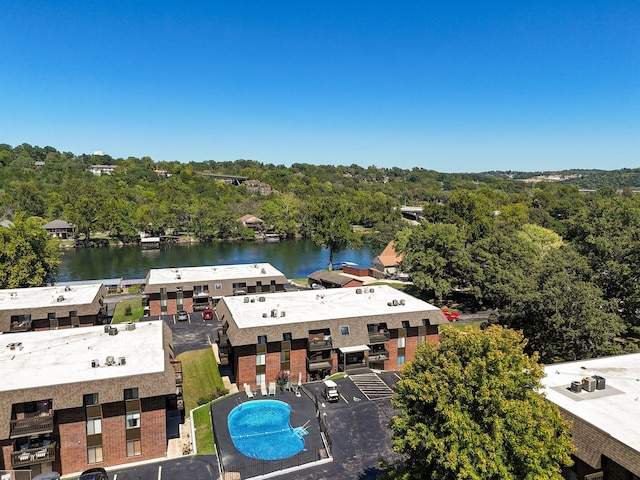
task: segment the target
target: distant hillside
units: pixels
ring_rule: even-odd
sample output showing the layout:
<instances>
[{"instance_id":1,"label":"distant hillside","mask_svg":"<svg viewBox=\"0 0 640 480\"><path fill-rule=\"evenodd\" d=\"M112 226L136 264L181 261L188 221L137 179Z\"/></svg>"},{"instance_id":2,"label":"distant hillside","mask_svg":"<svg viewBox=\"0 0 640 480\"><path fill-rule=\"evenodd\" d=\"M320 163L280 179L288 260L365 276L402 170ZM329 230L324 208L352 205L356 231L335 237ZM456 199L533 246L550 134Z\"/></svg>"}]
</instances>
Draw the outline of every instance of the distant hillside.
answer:
<instances>
[{"instance_id":1,"label":"distant hillside","mask_svg":"<svg viewBox=\"0 0 640 480\"><path fill-rule=\"evenodd\" d=\"M499 178L524 181L528 183L545 181L556 182L560 182L567 185L572 185L582 189L596 189L607 186L620 190L625 188L640 189L640 169L624 169L607 171L605 170L586 170L574 169L572 170L537 172L495 171L489 172L483 172L483 175Z\"/></svg>"}]
</instances>

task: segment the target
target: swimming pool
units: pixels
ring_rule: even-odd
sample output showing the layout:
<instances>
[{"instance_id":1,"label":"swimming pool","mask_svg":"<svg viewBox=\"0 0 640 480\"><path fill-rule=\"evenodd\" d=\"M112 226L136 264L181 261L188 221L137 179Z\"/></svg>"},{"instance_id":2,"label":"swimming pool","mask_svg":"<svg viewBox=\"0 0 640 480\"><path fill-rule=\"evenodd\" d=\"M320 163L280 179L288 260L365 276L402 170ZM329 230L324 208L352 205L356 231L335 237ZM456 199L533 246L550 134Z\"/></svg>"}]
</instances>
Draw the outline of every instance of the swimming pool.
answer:
<instances>
[{"instance_id":1,"label":"swimming pool","mask_svg":"<svg viewBox=\"0 0 640 480\"><path fill-rule=\"evenodd\" d=\"M247 457L263 460L278 460L291 457L304 449L304 441L301 437L309 432L303 427L292 428L289 422L291 407L285 402L274 400L255 400L237 406L228 415L228 426L231 438L237 450Z\"/></svg>"}]
</instances>

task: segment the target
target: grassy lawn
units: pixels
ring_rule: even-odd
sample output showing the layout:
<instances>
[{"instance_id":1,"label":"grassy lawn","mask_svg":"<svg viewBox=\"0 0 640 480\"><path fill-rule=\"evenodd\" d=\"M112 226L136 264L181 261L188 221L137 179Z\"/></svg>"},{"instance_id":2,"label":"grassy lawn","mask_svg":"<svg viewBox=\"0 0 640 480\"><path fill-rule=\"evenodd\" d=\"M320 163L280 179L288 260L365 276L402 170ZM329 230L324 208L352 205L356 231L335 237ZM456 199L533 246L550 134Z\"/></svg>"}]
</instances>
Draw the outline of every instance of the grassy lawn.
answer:
<instances>
[{"instance_id":1,"label":"grassy lawn","mask_svg":"<svg viewBox=\"0 0 640 480\"><path fill-rule=\"evenodd\" d=\"M468 327L475 328L479 328L480 326L483 322L479 321L477 322L461 323L455 322L451 322L445 325L441 326L441 328L452 328L463 331Z\"/></svg>"},{"instance_id":2,"label":"grassy lawn","mask_svg":"<svg viewBox=\"0 0 640 480\"><path fill-rule=\"evenodd\" d=\"M114 315L112 321L113 324L131 322L136 321L143 316L142 298L133 298L135 299L124 300L118 303L115 308ZM131 307L131 315L124 315L127 309L127 305Z\"/></svg>"},{"instance_id":3,"label":"grassy lawn","mask_svg":"<svg viewBox=\"0 0 640 480\"><path fill-rule=\"evenodd\" d=\"M199 454L215 454L215 446L213 438L213 432L212 423L210 415L210 407L208 403L193 411L193 420L195 428L195 436L197 452Z\"/></svg>"},{"instance_id":4,"label":"grassy lawn","mask_svg":"<svg viewBox=\"0 0 640 480\"><path fill-rule=\"evenodd\" d=\"M187 412L198 406L198 399L205 397L209 399L211 394L215 394L224 388L223 384L212 349L207 349L188 351L178 355L177 360L182 361L184 394L185 406Z\"/></svg>"}]
</instances>

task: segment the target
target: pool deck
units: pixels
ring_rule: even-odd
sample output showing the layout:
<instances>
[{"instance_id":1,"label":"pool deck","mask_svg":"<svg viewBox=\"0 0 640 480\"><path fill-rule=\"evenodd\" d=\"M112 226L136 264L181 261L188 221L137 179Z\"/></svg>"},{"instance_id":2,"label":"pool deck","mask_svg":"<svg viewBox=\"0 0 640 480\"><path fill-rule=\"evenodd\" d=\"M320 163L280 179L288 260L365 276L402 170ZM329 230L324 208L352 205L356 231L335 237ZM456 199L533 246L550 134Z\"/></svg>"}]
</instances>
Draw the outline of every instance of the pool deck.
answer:
<instances>
[{"instance_id":1,"label":"pool deck","mask_svg":"<svg viewBox=\"0 0 640 480\"><path fill-rule=\"evenodd\" d=\"M337 380L342 397L338 403L323 403L321 398L322 382L306 383L305 387L310 394L318 397L320 414L327 426L332 447L333 460L296 466L286 472L278 473L281 469L290 467L286 461L262 461L249 459L236 450L230 437L227 425L227 417L230 411L240 403L257 401L263 398L285 401L291 405L291 427L298 427L310 420L309 434L304 437L305 445L317 447L321 444L318 422L316 418L314 401L303 393L299 398L291 392L262 397L259 393L252 399L247 398L244 392L234 395L212 406L212 415L220 459L225 466L238 466L234 471L226 467L226 472L237 471L242 479L268 474L270 478L280 478L290 480L314 480L322 478L372 480L381 472L378 466L379 459L394 460L399 457L391 448L391 432L386 426L395 412L388 399L368 400L349 377ZM398 379L396 372L383 372L379 376L390 388Z\"/></svg>"}]
</instances>

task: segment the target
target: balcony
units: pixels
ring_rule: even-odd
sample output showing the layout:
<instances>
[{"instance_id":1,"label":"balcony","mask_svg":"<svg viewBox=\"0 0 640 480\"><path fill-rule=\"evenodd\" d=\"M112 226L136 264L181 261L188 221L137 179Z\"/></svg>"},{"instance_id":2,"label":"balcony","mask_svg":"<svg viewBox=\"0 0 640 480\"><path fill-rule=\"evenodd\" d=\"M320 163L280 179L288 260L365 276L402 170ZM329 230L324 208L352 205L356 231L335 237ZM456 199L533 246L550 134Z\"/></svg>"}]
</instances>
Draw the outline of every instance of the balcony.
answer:
<instances>
[{"instance_id":1,"label":"balcony","mask_svg":"<svg viewBox=\"0 0 640 480\"><path fill-rule=\"evenodd\" d=\"M228 349L230 346L229 338L228 338L227 334L220 331L218 335L219 339L218 338L218 342L220 349Z\"/></svg>"},{"instance_id":2,"label":"balcony","mask_svg":"<svg viewBox=\"0 0 640 480\"><path fill-rule=\"evenodd\" d=\"M182 362L180 361L173 361L171 362L175 372L175 379L176 385L182 385L183 383Z\"/></svg>"},{"instance_id":3,"label":"balcony","mask_svg":"<svg viewBox=\"0 0 640 480\"><path fill-rule=\"evenodd\" d=\"M48 462L52 462L56 460L56 442L51 442L46 445L39 446L17 451L11 453L11 463L13 468L26 466Z\"/></svg>"},{"instance_id":4,"label":"balcony","mask_svg":"<svg viewBox=\"0 0 640 480\"><path fill-rule=\"evenodd\" d=\"M389 353L387 350L383 349L379 349L377 350L371 350L369 353L368 358L369 362L371 362L384 361L389 360Z\"/></svg>"},{"instance_id":5,"label":"balcony","mask_svg":"<svg viewBox=\"0 0 640 480\"><path fill-rule=\"evenodd\" d=\"M22 419L15 419L10 421L10 439L43 434L52 433L54 429L53 414L53 410L49 410L49 413L44 413L39 416L35 416Z\"/></svg>"},{"instance_id":6,"label":"balcony","mask_svg":"<svg viewBox=\"0 0 640 480\"><path fill-rule=\"evenodd\" d=\"M24 332L31 331L32 329L32 321L33 320L29 319L28 320L14 321L11 324L10 331L13 332Z\"/></svg>"},{"instance_id":7,"label":"balcony","mask_svg":"<svg viewBox=\"0 0 640 480\"><path fill-rule=\"evenodd\" d=\"M311 358L307 357L306 361L307 371L311 372L316 371L328 370L332 369L333 363L333 358Z\"/></svg>"},{"instance_id":8,"label":"balcony","mask_svg":"<svg viewBox=\"0 0 640 480\"><path fill-rule=\"evenodd\" d=\"M379 329L381 330L369 331L369 344L376 344L385 343L390 340L390 332L385 329Z\"/></svg>"},{"instance_id":9,"label":"balcony","mask_svg":"<svg viewBox=\"0 0 640 480\"><path fill-rule=\"evenodd\" d=\"M330 335L322 335L314 334L308 338L308 351L313 351L332 350L332 341Z\"/></svg>"},{"instance_id":10,"label":"balcony","mask_svg":"<svg viewBox=\"0 0 640 480\"><path fill-rule=\"evenodd\" d=\"M193 292L193 298L204 298L208 299L209 295L209 291L207 290L197 290Z\"/></svg>"}]
</instances>

